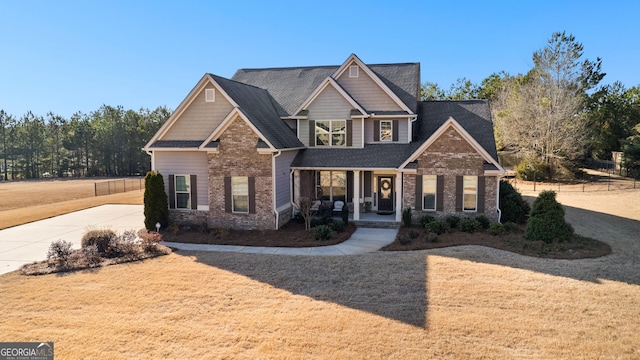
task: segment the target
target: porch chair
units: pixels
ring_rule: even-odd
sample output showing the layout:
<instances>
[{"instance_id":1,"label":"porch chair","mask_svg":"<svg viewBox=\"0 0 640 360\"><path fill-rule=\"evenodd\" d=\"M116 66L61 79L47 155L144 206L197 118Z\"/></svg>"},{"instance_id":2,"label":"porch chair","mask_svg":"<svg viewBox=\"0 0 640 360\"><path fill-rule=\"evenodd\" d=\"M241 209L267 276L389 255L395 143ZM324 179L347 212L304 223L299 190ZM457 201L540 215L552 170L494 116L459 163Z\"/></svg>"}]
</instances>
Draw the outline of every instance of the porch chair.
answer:
<instances>
[{"instance_id":1,"label":"porch chair","mask_svg":"<svg viewBox=\"0 0 640 360\"><path fill-rule=\"evenodd\" d=\"M342 212L342 208L344 207L344 202L339 200L334 202L333 212Z\"/></svg>"}]
</instances>

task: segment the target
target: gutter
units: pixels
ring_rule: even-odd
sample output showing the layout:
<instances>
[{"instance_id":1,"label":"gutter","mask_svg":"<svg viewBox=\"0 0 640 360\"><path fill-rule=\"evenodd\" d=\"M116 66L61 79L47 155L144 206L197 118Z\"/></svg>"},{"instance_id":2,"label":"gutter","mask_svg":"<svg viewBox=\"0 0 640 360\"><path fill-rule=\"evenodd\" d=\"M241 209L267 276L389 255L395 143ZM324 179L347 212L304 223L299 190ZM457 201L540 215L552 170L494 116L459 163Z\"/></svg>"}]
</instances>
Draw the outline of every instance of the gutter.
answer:
<instances>
[{"instance_id":1,"label":"gutter","mask_svg":"<svg viewBox=\"0 0 640 360\"><path fill-rule=\"evenodd\" d=\"M282 151L277 151L272 157L272 202L273 210L275 214L275 229L278 230L279 228L279 218L280 214L277 209L277 199L276 186L277 182L276 179L276 158L282 154Z\"/></svg>"},{"instance_id":2,"label":"gutter","mask_svg":"<svg viewBox=\"0 0 640 360\"><path fill-rule=\"evenodd\" d=\"M496 201L497 206L498 218L498 223L501 223L501 213L499 197L500 193L500 181L501 181L500 177L496 177L497 181Z\"/></svg>"}]
</instances>

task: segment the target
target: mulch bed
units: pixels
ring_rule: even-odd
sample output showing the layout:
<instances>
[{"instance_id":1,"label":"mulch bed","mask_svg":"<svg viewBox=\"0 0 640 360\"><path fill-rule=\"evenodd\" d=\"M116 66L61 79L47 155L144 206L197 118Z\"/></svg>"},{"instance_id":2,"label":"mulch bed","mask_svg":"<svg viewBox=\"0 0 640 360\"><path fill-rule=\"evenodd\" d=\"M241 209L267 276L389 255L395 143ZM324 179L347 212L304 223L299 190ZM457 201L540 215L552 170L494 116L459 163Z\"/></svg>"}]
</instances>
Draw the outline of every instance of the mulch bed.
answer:
<instances>
[{"instance_id":1,"label":"mulch bed","mask_svg":"<svg viewBox=\"0 0 640 360\"><path fill-rule=\"evenodd\" d=\"M509 232L499 236L492 235L486 230L481 230L473 233L469 233L456 230L439 235L434 239L434 234L428 235L427 231L420 227L400 227L396 241L380 250L389 251L401 251L430 249L466 245L480 245L534 257L560 259L576 259L601 257L611 253L611 247L607 244L597 240L576 235L569 241L548 243L541 241L531 241L524 238L523 227L519 231Z\"/></svg>"},{"instance_id":2,"label":"mulch bed","mask_svg":"<svg viewBox=\"0 0 640 360\"><path fill-rule=\"evenodd\" d=\"M337 233L329 240L315 240L311 232L305 230L304 225L293 221L287 224L278 230L240 230L218 229L199 229L182 227L173 231L169 230L162 231L163 241L172 242L202 244L229 245L254 246L279 247L310 247L332 245L338 244L347 240L356 229L355 225L351 223L347 225L344 231Z\"/></svg>"}]
</instances>

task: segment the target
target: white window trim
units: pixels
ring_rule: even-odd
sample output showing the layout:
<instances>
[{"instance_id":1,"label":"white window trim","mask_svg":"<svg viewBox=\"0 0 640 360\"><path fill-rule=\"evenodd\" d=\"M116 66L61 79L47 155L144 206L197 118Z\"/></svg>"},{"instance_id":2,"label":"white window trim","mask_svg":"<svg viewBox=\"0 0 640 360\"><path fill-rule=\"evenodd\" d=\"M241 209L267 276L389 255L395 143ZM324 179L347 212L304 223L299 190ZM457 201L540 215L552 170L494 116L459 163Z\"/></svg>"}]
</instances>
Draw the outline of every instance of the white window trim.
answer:
<instances>
[{"instance_id":1,"label":"white window trim","mask_svg":"<svg viewBox=\"0 0 640 360\"><path fill-rule=\"evenodd\" d=\"M436 175L423 175L422 182L423 180L422 189L423 187L422 200L422 210L425 211L436 211L437 207L437 198L438 194L437 183L438 183ZM426 180L431 177L434 179L435 183L435 191L433 192L434 196L434 206L432 209L428 209L424 207L424 198L426 194L430 194L432 193L428 193L424 190L425 188L424 184Z\"/></svg>"},{"instance_id":2,"label":"white window trim","mask_svg":"<svg viewBox=\"0 0 640 360\"><path fill-rule=\"evenodd\" d=\"M393 120L380 120L379 124L379 141L382 142L393 142ZM388 123L390 126L390 139L388 140L383 140L383 128L382 124L384 123Z\"/></svg>"},{"instance_id":3,"label":"white window trim","mask_svg":"<svg viewBox=\"0 0 640 360\"><path fill-rule=\"evenodd\" d=\"M191 175L181 174L174 174L174 194L175 209L180 210L191 210L191 203L192 199L191 188L190 179L191 181ZM189 198L188 197L187 207L178 207L178 194L188 194ZM184 177L186 183L188 187L188 191L179 191L177 184L178 177Z\"/></svg>"},{"instance_id":4,"label":"white window trim","mask_svg":"<svg viewBox=\"0 0 640 360\"><path fill-rule=\"evenodd\" d=\"M250 205L249 204L250 199L249 198L249 190L248 177L244 176L235 176L231 177L231 197L232 213L241 214L248 214L249 212ZM247 209L246 211L242 211L236 210L235 197L236 196L234 192L234 183L233 179L236 178L246 178L247 182L247 189L246 187L247 196L246 194L247 200Z\"/></svg>"},{"instance_id":5,"label":"white window trim","mask_svg":"<svg viewBox=\"0 0 640 360\"><path fill-rule=\"evenodd\" d=\"M205 102L215 102L215 89L211 88L207 88L206 90L205 88Z\"/></svg>"},{"instance_id":6,"label":"white window trim","mask_svg":"<svg viewBox=\"0 0 640 360\"><path fill-rule=\"evenodd\" d=\"M322 144L318 144L317 137L317 130L314 129L314 134L315 134L314 138L315 146L318 147L338 147L340 148L347 147L347 136L348 138L347 129L347 120L343 119L324 119L322 120L315 120L314 125L317 128L319 122L329 122L329 140L330 144L328 145ZM345 125L344 130L344 145L332 145L333 139L333 122L343 121Z\"/></svg>"},{"instance_id":7,"label":"white window trim","mask_svg":"<svg viewBox=\"0 0 640 360\"><path fill-rule=\"evenodd\" d=\"M466 175L464 175L462 180L463 184L463 193L462 206L463 212L467 212L471 213L473 212L477 212L478 208L478 176ZM475 191L474 193L470 193L466 192L464 184L465 182L464 178L473 177L475 178ZM474 194L475 196L475 205L474 209L470 210L471 209L465 209L465 198L467 194L471 195Z\"/></svg>"},{"instance_id":8,"label":"white window trim","mask_svg":"<svg viewBox=\"0 0 640 360\"><path fill-rule=\"evenodd\" d=\"M349 68L349 78L358 78L359 76L359 66L357 65L350 65Z\"/></svg>"}]
</instances>

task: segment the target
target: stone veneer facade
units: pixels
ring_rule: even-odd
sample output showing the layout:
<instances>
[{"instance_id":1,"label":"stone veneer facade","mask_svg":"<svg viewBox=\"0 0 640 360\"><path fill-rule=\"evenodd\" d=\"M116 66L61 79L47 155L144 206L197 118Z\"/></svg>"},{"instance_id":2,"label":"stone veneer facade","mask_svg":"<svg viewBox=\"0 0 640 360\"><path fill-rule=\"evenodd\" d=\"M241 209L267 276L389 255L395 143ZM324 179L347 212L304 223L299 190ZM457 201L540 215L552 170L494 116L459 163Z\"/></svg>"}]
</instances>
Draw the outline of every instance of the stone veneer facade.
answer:
<instances>
[{"instance_id":1,"label":"stone veneer facade","mask_svg":"<svg viewBox=\"0 0 640 360\"><path fill-rule=\"evenodd\" d=\"M492 221L497 220L497 176L485 176L485 208L483 213L473 212L456 212L456 176L470 175L475 176L484 176L483 158L453 127L449 127L445 132L428 147L418 158L417 175L444 175L444 192L443 211L424 211L415 209L415 202L416 176L412 174L404 174L403 178L404 194L404 207L412 207L414 220L418 220L423 214L431 214L435 217L441 218L453 214L464 217L473 217L479 215L484 215Z\"/></svg>"},{"instance_id":2,"label":"stone veneer facade","mask_svg":"<svg viewBox=\"0 0 640 360\"><path fill-rule=\"evenodd\" d=\"M209 181L209 209L208 226L214 228L251 229L275 229L275 215L272 209L273 205L272 193L273 189L272 172L272 154L258 154L257 147L259 137L245 121L237 116L219 138L218 153L208 153ZM255 178L255 214L246 214L230 213L225 211L224 177L245 176ZM281 223L283 218L281 214Z\"/></svg>"}]
</instances>

